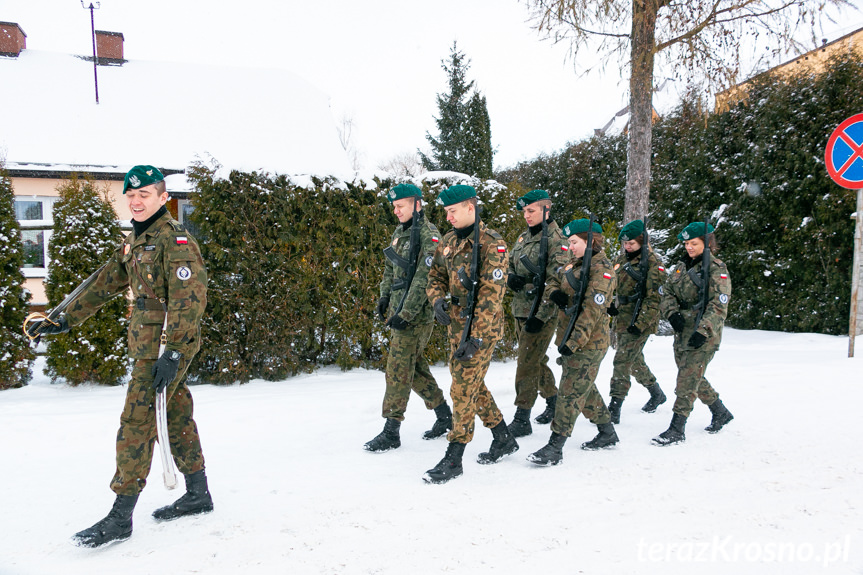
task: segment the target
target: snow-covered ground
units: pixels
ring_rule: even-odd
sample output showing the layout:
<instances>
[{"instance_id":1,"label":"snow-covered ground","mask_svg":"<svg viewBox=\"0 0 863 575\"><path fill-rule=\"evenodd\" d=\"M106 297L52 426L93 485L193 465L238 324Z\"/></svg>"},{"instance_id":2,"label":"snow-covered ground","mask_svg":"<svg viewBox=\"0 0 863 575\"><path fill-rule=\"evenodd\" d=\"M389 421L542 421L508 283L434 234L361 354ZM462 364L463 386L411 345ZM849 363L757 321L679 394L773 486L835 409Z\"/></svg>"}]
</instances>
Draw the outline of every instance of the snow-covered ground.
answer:
<instances>
[{"instance_id":1,"label":"snow-covered ground","mask_svg":"<svg viewBox=\"0 0 863 575\"><path fill-rule=\"evenodd\" d=\"M736 417L719 435L705 433L710 411L700 403L690 418L685 445L666 448L651 446L650 439L669 425L671 400L650 416L639 411L648 394L636 383L623 407L617 449L585 453L577 447L595 434L595 427L580 417L560 467L537 468L524 459L548 440L548 426L536 426L516 454L491 467L475 464L475 456L490 445L491 432L481 427L466 451L464 476L442 486L425 485L420 476L444 455L446 440L423 441L421 435L434 419L413 396L402 429L402 448L385 454L366 454L361 445L381 430L382 372L327 370L277 383L255 381L243 386L192 388L216 512L158 525L148 515L180 494L163 489L158 460L136 510L134 534L129 541L93 551L72 547L68 537L105 516L114 498L108 487L114 468L114 440L125 389L50 385L40 370L30 387L0 392L0 575L360 573L730 573L863 573L863 463L861 459L860 407L863 403L863 359L847 357L847 337L729 330L707 375ZM647 346L647 360L671 397L675 375L670 338L654 337ZM509 421L512 415L514 362L492 364L486 380ZM597 384L607 398L612 351L603 362ZM445 365L432 369L445 390L450 384Z\"/></svg>"}]
</instances>

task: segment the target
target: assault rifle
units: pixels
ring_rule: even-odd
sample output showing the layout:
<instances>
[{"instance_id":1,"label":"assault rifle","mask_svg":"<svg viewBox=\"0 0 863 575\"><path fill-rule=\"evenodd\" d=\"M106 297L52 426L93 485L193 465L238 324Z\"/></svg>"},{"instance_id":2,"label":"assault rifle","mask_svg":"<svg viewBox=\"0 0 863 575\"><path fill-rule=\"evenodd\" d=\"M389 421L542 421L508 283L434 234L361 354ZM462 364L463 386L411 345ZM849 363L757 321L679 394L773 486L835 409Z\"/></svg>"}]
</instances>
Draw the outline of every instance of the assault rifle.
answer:
<instances>
[{"instance_id":1,"label":"assault rifle","mask_svg":"<svg viewBox=\"0 0 863 575\"><path fill-rule=\"evenodd\" d=\"M471 332L472 322L474 317L479 285L479 276L480 224L480 206L476 206L474 229L474 236L472 250L472 256L470 270L470 276L467 275L464 267L459 268L457 274L462 285L467 291L467 301L461 312L460 317L466 318L464 327L457 350L465 345L470 340L474 340L476 344L477 349L481 346L482 342L481 338L471 338Z\"/></svg>"},{"instance_id":2,"label":"assault rifle","mask_svg":"<svg viewBox=\"0 0 863 575\"><path fill-rule=\"evenodd\" d=\"M407 259L402 257L394 250L393 246L388 246L383 252L386 258L391 261L393 265L405 270L405 277L396 282L394 281L391 287L391 291L396 291L400 289L405 290L397 307L391 317L397 316L403 308L405 302L417 268L421 245L420 236L420 212L416 211L417 199L415 196L414 201L410 239L409 257Z\"/></svg>"},{"instance_id":3,"label":"assault rifle","mask_svg":"<svg viewBox=\"0 0 863 575\"><path fill-rule=\"evenodd\" d=\"M637 281L636 299L633 314L630 322L629 327L635 326L645 298L647 294L647 279L649 267L649 236L647 226L647 216L644 219L644 229L643 233L644 241L641 247L642 252L639 264L638 277L636 277L631 273L632 267L627 261L625 269L630 276Z\"/></svg>"},{"instance_id":4,"label":"assault rifle","mask_svg":"<svg viewBox=\"0 0 863 575\"><path fill-rule=\"evenodd\" d=\"M571 269L565 272L565 276L568 282L575 292L571 300L572 305L565 310L565 314L571 318L569 322L558 350L561 353L570 337L574 328L576 322L583 308L583 299L588 286L590 273L590 267L592 258L594 213L590 215L585 251L583 256L580 277L576 280Z\"/></svg>"},{"instance_id":5,"label":"assault rifle","mask_svg":"<svg viewBox=\"0 0 863 575\"><path fill-rule=\"evenodd\" d=\"M704 247L702 254L702 266L700 282L695 282L699 289L699 297L698 310L695 323L695 331L697 331L709 300L709 291L710 269L711 257L708 238L709 215L704 222L705 226L703 239Z\"/></svg>"},{"instance_id":6,"label":"assault rifle","mask_svg":"<svg viewBox=\"0 0 863 575\"><path fill-rule=\"evenodd\" d=\"M521 263L525 266L532 275L532 282L534 287L526 292L526 295L534 297L527 321L535 317L539 310L544 292L548 259L548 224L546 220L548 212L548 206L543 206L542 223L542 232L540 240L539 260L535 266L525 254L522 254L520 258Z\"/></svg>"}]
</instances>

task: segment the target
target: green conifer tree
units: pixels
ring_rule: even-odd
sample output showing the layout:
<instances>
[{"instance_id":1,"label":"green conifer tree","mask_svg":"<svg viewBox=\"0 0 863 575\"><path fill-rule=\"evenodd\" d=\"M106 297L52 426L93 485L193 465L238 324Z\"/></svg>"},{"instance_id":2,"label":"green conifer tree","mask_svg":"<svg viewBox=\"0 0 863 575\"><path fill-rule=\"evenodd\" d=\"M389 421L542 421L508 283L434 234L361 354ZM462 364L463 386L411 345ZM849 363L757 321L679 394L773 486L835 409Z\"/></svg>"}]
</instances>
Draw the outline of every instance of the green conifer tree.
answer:
<instances>
[{"instance_id":1,"label":"green conifer tree","mask_svg":"<svg viewBox=\"0 0 863 575\"><path fill-rule=\"evenodd\" d=\"M113 206L104 196L108 190L99 190L91 180L80 179L73 174L72 178L58 187L60 199L55 203L53 213L54 231L49 244L50 269L46 284L46 293L51 307L58 305L70 292L104 263L123 238ZM128 372L126 331L128 306L126 298L120 295L107 303L90 319L66 333L48 338L46 371L54 381L63 378L70 384L93 383L105 385L120 385Z\"/></svg>"},{"instance_id":2,"label":"green conifer tree","mask_svg":"<svg viewBox=\"0 0 863 575\"><path fill-rule=\"evenodd\" d=\"M437 101L440 117L435 119L438 130L437 138L427 132L426 137L432 148L431 158L420 151L419 154L424 167L428 170L445 170L458 172L483 178L491 178L492 172L493 150L491 146L491 135L490 122L485 98L475 91L470 95L474 82L465 80L471 63L454 42L448 61L442 61L442 68L448 75L449 93L437 94Z\"/></svg>"},{"instance_id":3,"label":"green conifer tree","mask_svg":"<svg viewBox=\"0 0 863 575\"><path fill-rule=\"evenodd\" d=\"M24 260L20 229L15 215L13 189L2 163L0 163L0 390L21 387L31 379L34 355L27 338L23 333L22 326L28 311L27 304L31 296L22 286L24 278L21 272Z\"/></svg>"}]
</instances>

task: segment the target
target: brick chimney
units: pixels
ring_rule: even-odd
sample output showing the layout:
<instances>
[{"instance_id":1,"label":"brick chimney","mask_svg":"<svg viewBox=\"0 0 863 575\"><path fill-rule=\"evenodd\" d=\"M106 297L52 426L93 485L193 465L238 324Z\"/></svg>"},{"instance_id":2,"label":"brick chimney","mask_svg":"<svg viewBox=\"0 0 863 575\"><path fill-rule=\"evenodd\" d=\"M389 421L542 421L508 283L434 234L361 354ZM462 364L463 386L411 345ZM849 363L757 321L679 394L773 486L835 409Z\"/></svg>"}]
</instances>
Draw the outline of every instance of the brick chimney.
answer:
<instances>
[{"instance_id":1,"label":"brick chimney","mask_svg":"<svg viewBox=\"0 0 863 575\"><path fill-rule=\"evenodd\" d=\"M124 37L122 33L96 30L96 44L97 54L100 61L104 59L109 63L122 63L124 59L123 51Z\"/></svg>"},{"instance_id":2,"label":"brick chimney","mask_svg":"<svg viewBox=\"0 0 863 575\"><path fill-rule=\"evenodd\" d=\"M26 35L17 23L7 22L0 22L0 56L6 56L17 57L22 50L26 49Z\"/></svg>"}]
</instances>

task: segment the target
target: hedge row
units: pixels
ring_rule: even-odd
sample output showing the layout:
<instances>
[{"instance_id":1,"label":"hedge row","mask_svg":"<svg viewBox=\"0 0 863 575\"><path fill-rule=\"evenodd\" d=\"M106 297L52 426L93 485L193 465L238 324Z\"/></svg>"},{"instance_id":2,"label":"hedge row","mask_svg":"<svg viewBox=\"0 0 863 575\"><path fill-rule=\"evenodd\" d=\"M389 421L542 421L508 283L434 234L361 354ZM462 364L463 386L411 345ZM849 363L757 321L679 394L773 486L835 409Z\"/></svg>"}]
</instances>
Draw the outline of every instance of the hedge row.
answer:
<instances>
[{"instance_id":1,"label":"hedge row","mask_svg":"<svg viewBox=\"0 0 863 575\"><path fill-rule=\"evenodd\" d=\"M218 168L197 164L189 172L196 189L192 219L200 231L202 252L209 274L208 307L203 321L202 348L190 370L191 378L210 383L245 382L255 378L277 380L333 363L344 369L355 367L380 368L385 364L388 333L374 313L384 263L383 248L387 246L397 221L383 193L396 182L350 183L316 179L298 183L284 176L232 171L227 177L220 177ZM461 176L444 174L422 181L427 218L445 232L449 230L443 210L433 202L442 187L464 181L478 188L484 207L483 219L507 238L515 238L525 223L513 204L522 191ZM443 328L438 327L426 353L430 361L445 360L447 347ZM511 356L516 342L510 324L497 356Z\"/></svg>"}]
</instances>

